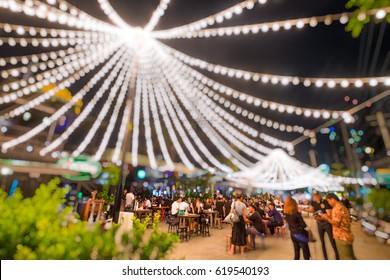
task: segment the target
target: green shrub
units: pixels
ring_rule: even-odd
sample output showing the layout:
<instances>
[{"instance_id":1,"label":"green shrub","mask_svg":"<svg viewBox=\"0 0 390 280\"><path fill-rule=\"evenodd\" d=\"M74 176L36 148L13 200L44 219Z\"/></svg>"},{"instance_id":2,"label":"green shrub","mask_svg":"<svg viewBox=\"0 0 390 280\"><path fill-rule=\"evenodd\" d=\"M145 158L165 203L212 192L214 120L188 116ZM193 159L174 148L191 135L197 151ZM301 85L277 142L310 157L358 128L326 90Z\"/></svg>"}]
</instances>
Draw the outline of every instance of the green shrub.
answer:
<instances>
[{"instance_id":1,"label":"green shrub","mask_svg":"<svg viewBox=\"0 0 390 280\"><path fill-rule=\"evenodd\" d=\"M159 231L157 227L158 220L157 218L149 237L146 231L147 220L143 224L137 219L133 219L133 230L127 230L122 226L114 224L110 227L101 223L89 224L80 220L72 208L63 206L67 189L59 188L59 179L54 179L46 185L42 184L36 191L35 195L30 198L24 198L18 189L11 198L4 191L0 190L0 259L13 259L30 260L41 259L45 260L96 259L163 259L168 250L177 239L174 235Z\"/></svg>"}]
</instances>

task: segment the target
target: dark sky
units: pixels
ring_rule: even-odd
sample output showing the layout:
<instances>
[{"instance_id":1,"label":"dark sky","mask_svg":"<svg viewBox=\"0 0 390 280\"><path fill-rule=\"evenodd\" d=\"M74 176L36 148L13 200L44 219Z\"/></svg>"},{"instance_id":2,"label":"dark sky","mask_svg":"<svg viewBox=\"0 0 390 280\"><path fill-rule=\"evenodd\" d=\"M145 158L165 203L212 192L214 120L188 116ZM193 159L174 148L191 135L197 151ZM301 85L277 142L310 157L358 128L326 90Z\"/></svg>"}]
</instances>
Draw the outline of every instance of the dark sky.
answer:
<instances>
[{"instance_id":1,"label":"dark sky","mask_svg":"<svg viewBox=\"0 0 390 280\"><path fill-rule=\"evenodd\" d=\"M162 42L191 56L217 64L259 72L272 74L313 77L351 77L378 76L389 75L388 64L390 41L385 39L379 46L379 55L376 61L373 56L379 34L380 24L367 26L359 39L352 38L351 34L345 31L342 24L335 22L328 26L321 24L314 28L308 27L298 30L284 31L225 37L163 40ZM274 86L223 77L199 71L219 82L230 86L240 91L272 101L305 107L334 110L346 110L354 106L350 102L346 102L343 97L348 96L361 102L384 90L380 89L340 89L328 90L324 88L318 89L314 87L306 88L302 86ZM336 0L274 0L264 5L256 5L252 11L245 10L239 15L222 23L221 26L232 26L240 24L249 24L339 13L346 11L345 5L346 1ZM189 23L208 16L227 8L242 1L224 0L172 0L167 10L155 29L165 29ZM159 0L110 0L111 4L128 23L134 26L144 26L159 3ZM349 127L367 131L365 142L379 142L379 150L383 145L376 129L368 126L364 115L371 114L378 110L388 112L390 102L386 100L357 115L356 123ZM275 113L259 108L248 106L250 110L270 119L292 125L297 124L313 130L324 122L305 118ZM318 152L318 162L332 162L332 146L327 135L318 135L318 144L314 149ZM70 3L99 18L109 21L98 7L97 1L73 0ZM299 134L283 133L245 121L251 126L268 134L290 141L298 138ZM308 152L311 147L308 140L296 146L297 158L309 163ZM389 27L385 26L384 38L389 38ZM370 72L371 63L376 63L376 67ZM234 101L240 105L249 106L242 103Z\"/></svg>"}]
</instances>

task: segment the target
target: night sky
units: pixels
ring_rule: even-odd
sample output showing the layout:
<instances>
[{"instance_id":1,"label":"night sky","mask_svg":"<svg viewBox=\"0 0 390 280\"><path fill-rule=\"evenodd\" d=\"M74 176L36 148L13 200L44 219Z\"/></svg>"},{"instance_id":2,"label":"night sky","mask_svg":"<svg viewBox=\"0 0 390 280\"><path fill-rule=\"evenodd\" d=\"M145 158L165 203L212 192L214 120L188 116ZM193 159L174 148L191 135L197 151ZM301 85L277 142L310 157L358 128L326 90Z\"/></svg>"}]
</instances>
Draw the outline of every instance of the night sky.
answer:
<instances>
[{"instance_id":1,"label":"night sky","mask_svg":"<svg viewBox=\"0 0 390 280\"><path fill-rule=\"evenodd\" d=\"M287 31L270 32L226 37L162 40L162 42L188 55L217 64L240 69L272 74L311 77L360 77L389 75L389 58L390 40L385 40L378 45L379 29L385 28L384 38L389 38L389 27L378 24L367 25L359 38L353 38L339 22L333 22L329 27L321 23L315 28L306 26L300 30L294 29ZM352 100L357 99L359 103L385 90L385 88L366 88L332 89L298 86L265 85L212 74L195 68L196 70L221 83L243 92L271 101L312 108L335 110L346 110L353 107ZM274 21L340 13L348 10L344 7L346 1L334 0L273 0L264 5L256 5L252 11L244 10L241 14L223 22L220 26L230 26ZM224 0L172 0L165 14L160 20L155 30L170 28L189 23L208 16L227 8L242 1ZM144 26L159 2L158 0L111 0L110 2L119 14L132 26ZM378 111L389 112L390 103L388 98L356 115L354 124L348 125L348 128L361 129L365 132L361 145L377 145L378 156L384 156L383 143L376 127L371 127L365 119L365 115L371 115ZM334 161L333 156L335 146L343 145L341 141L332 144L328 134L317 133L318 144L312 148L308 139L297 146L295 157L309 164L308 150L313 149L317 151L318 163L330 163ZM326 121L277 113L236 101L239 105L270 119L292 125L297 124L309 129L314 129ZM279 132L238 117L242 121L263 132L290 142L299 137L299 134ZM70 3L103 20L109 21L98 6L97 1L72 1ZM379 48L379 54L376 60L373 55L377 43ZM340 136L338 124L334 127ZM351 97L349 101L345 101L345 96Z\"/></svg>"}]
</instances>

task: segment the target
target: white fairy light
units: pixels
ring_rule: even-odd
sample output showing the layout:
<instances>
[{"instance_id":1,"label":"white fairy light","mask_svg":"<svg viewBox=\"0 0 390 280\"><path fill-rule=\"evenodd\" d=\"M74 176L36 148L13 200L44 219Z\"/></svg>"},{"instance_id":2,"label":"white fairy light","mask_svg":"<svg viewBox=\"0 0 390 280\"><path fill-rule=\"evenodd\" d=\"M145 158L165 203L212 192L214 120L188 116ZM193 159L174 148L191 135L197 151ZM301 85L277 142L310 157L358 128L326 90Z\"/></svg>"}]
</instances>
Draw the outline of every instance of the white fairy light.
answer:
<instances>
[{"instance_id":1,"label":"white fairy light","mask_svg":"<svg viewBox=\"0 0 390 280\"><path fill-rule=\"evenodd\" d=\"M164 15L166 8L167 10L168 5L170 2L170 0L160 0L160 2L158 6L154 12L153 12L152 16L144 28L144 30L148 31L149 32L153 30L158 23L160 18Z\"/></svg>"},{"instance_id":2,"label":"white fairy light","mask_svg":"<svg viewBox=\"0 0 390 280\"><path fill-rule=\"evenodd\" d=\"M327 84L329 88L335 88L336 84L342 87L349 87L350 84L355 84L356 87L360 87L365 84L369 84L370 80L375 79L378 83L382 83L386 85L386 79L390 79L387 77L373 77L351 78L317 78L299 77L275 75L262 73L257 73L239 69L213 64L206 61L191 57L172 48L165 46L164 48L181 61L191 66L195 66L208 71L223 75L225 75L242 79L247 80L249 75L253 77L256 76L265 84L271 81L271 83L275 85L280 82L283 85L287 85L291 83L294 85L298 85L302 82L304 86L308 87L314 84L317 87L321 87L325 84ZM213 70L218 68L217 73ZM246 72L246 76L242 74Z\"/></svg>"},{"instance_id":3,"label":"white fairy light","mask_svg":"<svg viewBox=\"0 0 390 280\"><path fill-rule=\"evenodd\" d=\"M103 85L84 109L81 113L76 119L67 129L67 130L46 147L40 150L39 154L42 156L46 155L49 152L56 148L67 139L68 139L71 134L75 131L86 118L94 108L99 100L103 97L104 93L109 89L109 86L114 78L118 75L120 68L123 66L124 60L123 58L116 66L111 73L111 80L105 80L109 82L103 84ZM113 88L116 88L115 84Z\"/></svg>"},{"instance_id":4,"label":"white fairy light","mask_svg":"<svg viewBox=\"0 0 390 280\"><path fill-rule=\"evenodd\" d=\"M193 140L200 150L206 157L211 163L219 169L225 172L229 172L233 171L231 169L220 162L213 156L203 143L203 142L193 128L182 111L174 95L172 94L168 96L170 103L174 106L175 110L178 110L180 119L182 120L185 127L189 133ZM177 86L174 82L169 83L173 88L175 92L180 91ZM186 103L186 109L191 107ZM196 118L193 112L192 116L196 119L197 117ZM161 70L165 70L164 68Z\"/></svg>"},{"instance_id":5,"label":"white fairy light","mask_svg":"<svg viewBox=\"0 0 390 280\"><path fill-rule=\"evenodd\" d=\"M105 49L101 49L97 52L93 53L93 57L89 56L87 60L80 59L79 61L77 56L72 57L74 61L63 66L58 67L57 69L49 70L47 72L52 79L51 83L54 83L58 80L54 74L56 72L64 72L69 74L73 74L76 70L76 69L87 65L88 69L92 65L91 62L97 62L93 61L101 55L107 56L107 53L104 53ZM0 97L0 104L7 103L11 101L9 98L12 94L16 93L19 96L27 95L40 89L43 85L39 81L43 80L42 74L36 76L36 78L32 78L31 81L33 84L28 86L22 90L18 90L17 92L11 93ZM111 52L114 50L112 49L109 51ZM83 53L80 54L83 55Z\"/></svg>"},{"instance_id":6,"label":"white fairy light","mask_svg":"<svg viewBox=\"0 0 390 280\"><path fill-rule=\"evenodd\" d=\"M253 8L252 4L255 4L256 1L252 0L246 0L222 11L218 13L188 24L170 29L164 30L155 31L152 33L155 38L164 39L173 38L177 38L185 36L185 34L195 32L205 28L213 25L217 22L218 23L222 23L226 19L231 19L233 14L239 15L244 9L251 9ZM217 35L217 31L209 33Z\"/></svg>"},{"instance_id":7,"label":"white fairy light","mask_svg":"<svg viewBox=\"0 0 390 280\"><path fill-rule=\"evenodd\" d=\"M107 99L106 100L95 121L91 128L85 136L83 140L72 154L75 157L81 154L89 144L92 140L96 134L96 133L101 126L101 124L104 119L106 115L109 111L113 102L117 95L119 88L123 86L125 79L128 83L129 79L129 75L130 69L129 71L130 62L129 64L130 59L127 57L128 60L122 69L119 75L111 89ZM122 90L122 97L124 94Z\"/></svg>"},{"instance_id":8,"label":"white fairy light","mask_svg":"<svg viewBox=\"0 0 390 280\"><path fill-rule=\"evenodd\" d=\"M111 69L118 59L123 52L123 50L116 53L112 59L84 86L79 92L72 97L72 99L58 110L51 116L47 118L43 119L42 123L32 129L26 133L10 141L6 142L2 144L2 150L7 151L8 149L18 145L30 139L35 136L56 121L68 111L75 104L97 83L104 75L109 69ZM102 89L106 83L110 84L109 77L104 83ZM30 101L30 102L34 103L34 100Z\"/></svg>"}]
</instances>

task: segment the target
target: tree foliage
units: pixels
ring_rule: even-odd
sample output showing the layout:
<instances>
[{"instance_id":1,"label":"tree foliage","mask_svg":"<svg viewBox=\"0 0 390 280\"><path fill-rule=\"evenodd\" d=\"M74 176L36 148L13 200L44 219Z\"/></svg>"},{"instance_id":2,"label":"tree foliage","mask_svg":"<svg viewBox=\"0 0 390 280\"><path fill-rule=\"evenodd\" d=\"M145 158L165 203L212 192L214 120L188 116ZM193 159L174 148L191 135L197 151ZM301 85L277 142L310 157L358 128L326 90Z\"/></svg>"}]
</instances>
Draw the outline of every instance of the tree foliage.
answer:
<instances>
[{"instance_id":1,"label":"tree foliage","mask_svg":"<svg viewBox=\"0 0 390 280\"><path fill-rule=\"evenodd\" d=\"M349 0L346 5L346 8L357 8L354 13L354 16L350 18L346 27L346 30L352 33L352 36L356 38L359 36L364 26L372 20L374 20L374 16L367 15L364 17L359 17L359 14L367 12L369 10L381 8L390 6L390 0ZM390 24L390 15L386 14L385 20Z\"/></svg>"},{"instance_id":2,"label":"tree foliage","mask_svg":"<svg viewBox=\"0 0 390 280\"><path fill-rule=\"evenodd\" d=\"M153 230L146 232L148 220L142 223L137 219L133 219L133 229L129 230L125 226L114 225L106 227L100 223L91 224L81 221L71 207L63 207L68 189L58 188L59 180L55 179L46 185L42 184L36 191L35 195L30 198L24 198L18 189L12 197L0 189L0 245L0 259L34 260L38 259L49 260L57 260L62 259L66 260L103 259L163 259L172 244L177 241L177 237L168 233L160 232L157 227L158 219L154 220Z\"/></svg>"},{"instance_id":3,"label":"tree foliage","mask_svg":"<svg viewBox=\"0 0 390 280\"><path fill-rule=\"evenodd\" d=\"M106 178L106 182L102 185L102 190L97 194L97 198L105 200L106 205L114 202L115 196L115 194L110 192L111 187L114 186L118 185L119 181L120 172L120 168L114 164L108 162L108 166L104 167L102 171L102 174L106 174L109 176Z\"/></svg>"},{"instance_id":4,"label":"tree foliage","mask_svg":"<svg viewBox=\"0 0 390 280\"><path fill-rule=\"evenodd\" d=\"M376 190L378 189L373 189L368 196L368 199L373 205L376 210L383 209L383 211L378 211L379 214L384 213L382 214L389 213L390 213L390 191L386 189L382 189Z\"/></svg>"}]
</instances>

